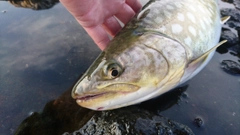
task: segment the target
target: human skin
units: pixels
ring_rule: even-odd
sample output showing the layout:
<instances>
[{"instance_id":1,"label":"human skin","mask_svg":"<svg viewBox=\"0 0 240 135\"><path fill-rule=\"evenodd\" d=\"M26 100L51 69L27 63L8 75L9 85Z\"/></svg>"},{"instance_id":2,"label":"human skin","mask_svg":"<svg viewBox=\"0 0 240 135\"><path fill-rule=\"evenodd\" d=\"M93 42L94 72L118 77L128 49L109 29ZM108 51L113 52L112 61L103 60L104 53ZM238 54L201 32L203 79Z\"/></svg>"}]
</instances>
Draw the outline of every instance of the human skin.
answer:
<instances>
[{"instance_id":1,"label":"human skin","mask_svg":"<svg viewBox=\"0 0 240 135\"><path fill-rule=\"evenodd\" d=\"M75 18L91 37L101 50L102 50L106 47L110 40L108 35L114 37L121 29L122 28L120 24L117 20L118 19L123 23L125 24L140 10L142 6L140 2L137 0L60 0L60 1L66 8Z\"/></svg>"}]
</instances>

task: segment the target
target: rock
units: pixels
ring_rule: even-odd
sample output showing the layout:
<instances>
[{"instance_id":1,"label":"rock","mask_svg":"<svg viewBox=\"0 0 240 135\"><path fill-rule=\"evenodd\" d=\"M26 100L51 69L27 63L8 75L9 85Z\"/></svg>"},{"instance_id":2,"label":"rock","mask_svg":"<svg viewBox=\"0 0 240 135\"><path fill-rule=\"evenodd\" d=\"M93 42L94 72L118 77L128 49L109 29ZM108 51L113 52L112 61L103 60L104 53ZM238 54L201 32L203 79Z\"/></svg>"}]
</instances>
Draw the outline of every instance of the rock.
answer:
<instances>
[{"instance_id":1,"label":"rock","mask_svg":"<svg viewBox=\"0 0 240 135\"><path fill-rule=\"evenodd\" d=\"M238 0L234 0L234 2L233 2L236 8L239 9L240 9L240 1Z\"/></svg>"},{"instance_id":2,"label":"rock","mask_svg":"<svg viewBox=\"0 0 240 135\"><path fill-rule=\"evenodd\" d=\"M230 20L225 23L225 27L223 29L221 36L221 40L228 40L228 42L219 47L217 50L220 54L223 54L229 52L233 55L238 57L239 59L240 57L240 11L236 9L232 9L226 8L221 10L221 15L224 16L231 16ZM227 27L229 28L226 28Z\"/></svg>"},{"instance_id":3,"label":"rock","mask_svg":"<svg viewBox=\"0 0 240 135\"><path fill-rule=\"evenodd\" d=\"M33 113L20 124L14 135L62 135L60 134L69 135L119 135L134 135L138 134L147 135L153 135L157 134L161 135L165 134L172 135L192 135L194 134L191 129L184 125L171 120L167 118L161 116L151 111L141 108L141 106L131 106L119 109L108 111L99 112L83 108L77 105L74 99L71 98L71 88L67 91L57 99L46 104L43 111L40 113ZM183 92L178 90L176 96L172 102L176 101L177 97Z\"/></svg>"},{"instance_id":4,"label":"rock","mask_svg":"<svg viewBox=\"0 0 240 135\"><path fill-rule=\"evenodd\" d=\"M17 7L30 8L34 10L39 10L52 8L53 6L59 2L59 0L30 0L32 1L26 0L8 0L11 4Z\"/></svg>"},{"instance_id":5,"label":"rock","mask_svg":"<svg viewBox=\"0 0 240 135\"><path fill-rule=\"evenodd\" d=\"M236 34L234 34L231 30L227 29L222 31L220 40L226 40L228 41L221 46L223 46L228 47L226 48L231 47L237 44L238 42L239 44L239 40Z\"/></svg>"},{"instance_id":6,"label":"rock","mask_svg":"<svg viewBox=\"0 0 240 135\"><path fill-rule=\"evenodd\" d=\"M222 45L221 46L217 48L217 52L221 54L228 53L226 52L233 51L229 53L240 58L240 44L239 37L239 33L238 31L238 36L231 31L232 30L227 29L223 29L220 40L222 41L223 40L227 40L227 42Z\"/></svg>"},{"instance_id":7,"label":"rock","mask_svg":"<svg viewBox=\"0 0 240 135\"><path fill-rule=\"evenodd\" d=\"M225 9L221 9L221 15L224 16L231 16L231 18L229 19L230 20L225 23L228 24L230 22L235 22L236 23L235 26L237 24L238 27L240 24L239 25L240 21L240 11L236 9L226 8ZM231 28L233 28L232 26Z\"/></svg>"},{"instance_id":8,"label":"rock","mask_svg":"<svg viewBox=\"0 0 240 135\"><path fill-rule=\"evenodd\" d=\"M235 28L240 27L240 23L236 21L230 20L228 22L227 20L227 25L231 28Z\"/></svg>"},{"instance_id":9,"label":"rock","mask_svg":"<svg viewBox=\"0 0 240 135\"><path fill-rule=\"evenodd\" d=\"M162 135L193 135L193 133L190 128L184 125L171 120L161 116L156 115L145 110L137 108L138 107L126 107L128 108L119 109L111 111L108 111L100 112L93 116L83 127L76 131L72 133L66 133L63 135L133 135L137 134L146 135L157 135L155 134Z\"/></svg>"},{"instance_id":10,"label":"rock","mask_svg":"<svg viewBox=\"0 0 240 135\"><path fill-rule=\"evenodd\" d=\"M237 62L230 60L223 60L221 63L221 68L226 72L230 74L236 75L240 75L240 64L237 63Z\"/></svg>"},{"instance_id":11,"label":"rock","mask_svg":"<svg viewBox=\"0 0 240 135\"><path fill-rule=\"evenodd\" d=\"M240 1L238 0L222 0L222 1L232 4L234 4L237 9L240 9Z\"/></svg>"},{"instance_id":12,"label":"rock","mask_svg":"<svg viewBox=\"0 0 240 135\"><path fill-rule=\"evenodd\" d=\"M228 3L231 3L232 5L233 1L234 0L221 0Z\"/></svg>"},{"instance_id":13,"label":"rock","mask_svg":"<svg viewBox=\"0 0 240 135\"><path fill-rule=\"evenodd\" d=\"M202 127L204 122L202 118L198 117L197 116L194 120L195 125L198 127Z\"/></svg>"}]
</instances>

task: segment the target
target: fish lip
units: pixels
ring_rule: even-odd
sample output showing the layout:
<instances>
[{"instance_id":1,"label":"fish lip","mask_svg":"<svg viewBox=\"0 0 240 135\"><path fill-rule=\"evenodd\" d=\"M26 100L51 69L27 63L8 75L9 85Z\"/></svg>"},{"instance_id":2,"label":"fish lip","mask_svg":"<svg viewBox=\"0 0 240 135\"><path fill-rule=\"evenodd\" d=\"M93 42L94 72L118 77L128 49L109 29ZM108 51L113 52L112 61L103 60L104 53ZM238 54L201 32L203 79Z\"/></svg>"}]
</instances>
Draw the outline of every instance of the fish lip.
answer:
<instances>
[{"instance_id":1,"label":"fish lip","mask_svg":"<svg viewBox=\"0 0 240 135\"><path fill-rule=\"evenodd\" d=\"M79 95L74 98L78 101L87 101L98 98L110 92L105 92L103 93L93 94L89 94L82 96Z\"/></svg>"},{"instance_id":2,"label":"fish lip","mask_svg":"<svg viewBox=\"0 0 240 135\"><path fill-rule=\"evenodd\" d=\"M102 92L104 93L91 94L81 95L77 95L73 98L77 100L75 101L84 102L91 101L92 100L103 96L104 95L112 93L120 93L124 95L125 95L132 92Z\"/></svg>"}]
</instances>

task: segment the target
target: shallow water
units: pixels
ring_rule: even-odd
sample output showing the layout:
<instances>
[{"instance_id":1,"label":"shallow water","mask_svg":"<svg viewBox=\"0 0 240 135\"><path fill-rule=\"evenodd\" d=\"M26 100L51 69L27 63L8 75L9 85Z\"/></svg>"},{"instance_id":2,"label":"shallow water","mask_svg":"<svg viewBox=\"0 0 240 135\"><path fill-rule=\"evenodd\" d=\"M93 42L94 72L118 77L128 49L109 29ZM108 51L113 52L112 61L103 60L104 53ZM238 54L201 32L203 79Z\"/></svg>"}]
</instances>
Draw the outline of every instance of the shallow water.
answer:
<instances>
[{"instance_id":1,"label":"shallow water","mask_svg":"<svg viewBox=\"0 0 240 135\"><path fill-rule=\"evenodd\" d=\"M0 135L4 135L13 134L22 121L34 112L41 112L47 102L56 99L69 88L70 88L79 77L90 65L100 52L86 33L66 10L62 5L58 3L48 10L35 10L15 7L9 3L4 1L0 1L0 119ZM178 102L174 104L166 109L159 109L157 113L176 121L189 126L195 134L216 134L223 135L228 134L235 135L240 134L240 77L236 75L232 75L225 72L221 69L220 64L222 60L234 60L238 62L239 58L228 53L224 54L215 53L214 57L206 67L198 75L188 82L188 87ZM203 119L203 124L199 128L193 120L197 118ZM234 5L221 3L221 7L234 7Z\"/></svg>"}]
</instances>

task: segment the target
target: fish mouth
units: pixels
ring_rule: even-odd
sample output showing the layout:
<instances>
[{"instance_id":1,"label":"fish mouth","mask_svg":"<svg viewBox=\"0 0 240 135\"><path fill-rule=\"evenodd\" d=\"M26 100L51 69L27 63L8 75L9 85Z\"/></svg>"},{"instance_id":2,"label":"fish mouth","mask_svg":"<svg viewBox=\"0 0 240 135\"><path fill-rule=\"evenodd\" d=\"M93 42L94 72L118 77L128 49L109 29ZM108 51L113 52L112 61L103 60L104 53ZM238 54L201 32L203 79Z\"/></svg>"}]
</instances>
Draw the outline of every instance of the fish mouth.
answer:
<instances>
[{"instance_id":1,"label":"fish mouth","mask_svg":"<svg viewBox=\"0 0 240 135\"><path fill-rule=\"evenodd\" d=\"M103 96L109 93L110 92L106 92L104 93L93 94L89 94L82 96L77 96L74 98L78 101L76 102L84 102L92 100Z\"/></svg>"},{"instance_id":2,"label":"fish mouth","mask_svg":"<svg viewBox=\"0 0 240 135\"><path fill-rule=\"evenodd\" d=\"M106 96L105 99L106 97L106 101L107 99L107 95L115 95L117 94L126 95L132 92L105 92L101 93L91 94L78 95L74 96L74 100L75 98L77 103L92 102L96 99L102 98L102 97Z\"/></svg>"}]
</instances>

